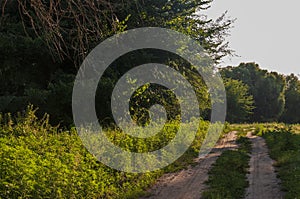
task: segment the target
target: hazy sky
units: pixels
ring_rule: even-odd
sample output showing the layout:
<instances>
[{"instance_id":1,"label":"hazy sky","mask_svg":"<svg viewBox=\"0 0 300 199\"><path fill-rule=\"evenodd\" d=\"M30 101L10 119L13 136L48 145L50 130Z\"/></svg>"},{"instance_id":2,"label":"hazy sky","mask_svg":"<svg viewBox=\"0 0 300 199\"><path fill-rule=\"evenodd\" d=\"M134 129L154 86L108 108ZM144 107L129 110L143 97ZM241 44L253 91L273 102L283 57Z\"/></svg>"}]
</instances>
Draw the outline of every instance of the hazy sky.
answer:
<instances>
[{"instance_id":1,"label":"hazy sky","mask_svg":"<svg viewBox=\"0 0 300 199\"><path fill-rule=\"evenodd\" d=\"M240 57L230 59L224 59L224 65L231 65L235 66L242 62L256 62L263 68L286 74L292 73L299 74L300 70L300 0L286 0L282 1L276 0L214 0L211 7L206 14L215 19L227 10L230 17L236 19L234 26L231 30L231 36L226 39L230 42L230 46Z\"/></svg>"}]
</instances>

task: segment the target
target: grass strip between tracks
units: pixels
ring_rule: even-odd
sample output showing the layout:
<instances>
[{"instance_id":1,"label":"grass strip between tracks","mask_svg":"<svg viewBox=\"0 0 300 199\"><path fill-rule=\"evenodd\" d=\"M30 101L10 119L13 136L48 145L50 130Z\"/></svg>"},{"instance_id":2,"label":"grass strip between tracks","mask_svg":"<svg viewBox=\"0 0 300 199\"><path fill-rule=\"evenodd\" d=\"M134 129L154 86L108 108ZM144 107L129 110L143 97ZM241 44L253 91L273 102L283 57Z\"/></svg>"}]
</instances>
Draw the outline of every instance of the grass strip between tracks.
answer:
<instances>
[{"instance_id":1,"label":"grass strip between tracks","mask_svg":"<svg viewBox=\"0 0 300 199\"><path fill-rule=\"evenodd\" d=\"M250 158L249 154L251 151L251 143L249 139L245 137L239 137L237 141L239 145L238 150L230 150L223 152L221 156L217 160L213 166L209 173L209 178L207 182L209 189L202 193L202 198L208 199L212 199L223 198L221 199L230 198L241 198L245 195L245 191L248 186L247 176L249 166L249 162Z\"/></svg>"}]
</instances>

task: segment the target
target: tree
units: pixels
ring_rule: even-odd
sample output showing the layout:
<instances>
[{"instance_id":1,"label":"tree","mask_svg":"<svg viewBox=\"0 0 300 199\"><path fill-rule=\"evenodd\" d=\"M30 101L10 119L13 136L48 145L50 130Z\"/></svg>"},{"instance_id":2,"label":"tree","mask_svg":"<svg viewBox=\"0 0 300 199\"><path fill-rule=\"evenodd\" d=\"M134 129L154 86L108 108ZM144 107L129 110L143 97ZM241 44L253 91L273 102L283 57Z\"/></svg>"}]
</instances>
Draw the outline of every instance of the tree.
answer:
<instances>
[{"instance_id":1,"label":"tree","mask_svg":"<svg viewBox=\"0 0 300 199\"><path fill-rule=\"evenodd\" d=\"M129 29L148 26L154 26L170 28L182 32L191 36L200 42L207 51L217 60L231 52L223 36L227 35L233 20L226 19L225 14L221 16L218 20L214 21L201 14L202 10L209 8L211 1L203 0L194 0L190 1L184 0L175 0L171 1L165 0L159 0L155 1L149 0L125 0L121 2L116 0L109 1L85 0L87 1L75 0L65 1L47 0L43 1L37 0L15 0L11 1L3 0L1 6L3 12L2 16L10 9L20 10L19 16L28 35L34 38L34 34L43 39L48 46L54 58L61 60L68 59L73 61L79 66L81 62L89 52L92 49L100 42L113 34Z\"/></svg>"},{"instance_id":2,"label":"tree","mask_svg":"<svg viewBox=\"0 0 300 199\"><path fill-rule=\"evenodd\" d=\"M223 14L215 21L202 14L203 10L209 9L210 5L213 0L155 0L157 1L149 0L126 0L124 4L125 9L119 10L122 12L117 12L118 17L122 20L125 20L128 15L129 17L126 24L129 29L140 27L147 27L151 26L169 28L180 32L190 36L195 40L199 42L202 46L216 62L219 62L221 58L233 52L228 47L228 42L225 42L225 39L228 34L234 20L227 18L226 13ZM128 3L133 2L135 3Z\"/></svg>"},{"instance_id":3,"label":"tree","mask_svg":"<svg viewBox=\"0 0 300 199\"><path fill-rule=\"evenodd\" d=\"M168 28L181 32L188 35L200 43L213 59L217 63L224 56L231 53L225 41L225 37L227 34L233 21L226 18L224 14L216 21L211 20L201 14L203 10L208 8L210 4L210 1L197 0L188 1L184 0L176 0L172 1L164 0L159 0L154 2L149 0L137 0L134 4L130 4L117 16L122 20L129 16L126 24L129 29L139 27L152 26L156 26ZM207 117L207 113L211 106L208 92L206 86L201 77L197 76L192 66L191 66L183 60L168 53L164 52L145 51L141 52L137 52L128 59L115 63L115 67L119 73L119 77L134 66L150 62L161 63L168 65L179 71L187 77L194 86L199 102L199 109L203 117ZM155 94L159 95L159 91ZM185 71L182 70L183 67Z\"/></svg>"},{"instance_id":4,"label":"tree","mask_svg":"<svg viewBox=\"0 0 300 199\"><path fill-rule=\"evenodd\" d=\"M249 89L247 85L238 80L229 79L225 79L224 84L225 84L227 100L227 116L226 120L231 123L235 123L244 122L248 121L250 117L253 112L254 107L253 104L254 103L253 96L249 94Z\"/></svg>"},{"instance_id":5,"label":"tree","mask_svg":"<svg viewBox=\"0 0 300 199\"><path fill-rule=\"evenodd\" d=\"M287 76L286 79L287 88L285 94L285 108L282 117L281 116L281 121L288 123L300 123L300 117L299 113L300 107L300 82L298 78L298 77L293 74Z\"/></svg>"}]
</instances>

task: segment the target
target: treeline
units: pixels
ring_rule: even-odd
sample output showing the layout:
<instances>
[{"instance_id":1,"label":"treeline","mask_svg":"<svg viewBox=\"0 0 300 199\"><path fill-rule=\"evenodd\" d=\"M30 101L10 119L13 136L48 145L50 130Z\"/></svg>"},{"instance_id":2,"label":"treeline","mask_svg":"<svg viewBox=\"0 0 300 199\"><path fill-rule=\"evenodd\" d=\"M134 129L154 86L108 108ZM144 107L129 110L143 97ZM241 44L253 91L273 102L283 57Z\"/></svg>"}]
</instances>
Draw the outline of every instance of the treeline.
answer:
<instances>
[{"instance_id":1,"label":"treeline","mask_svg":"<svg viewBox=\"0 0 300 199\"><path fill-rule=\"evenodd\" d=\"M165 0L154 1L146 0L102 1L88 0L84 1L78 0L63 1L47 0L43 1L37 0L0 0L1 11L0 28L0 113L10 112L14 113L25 110L28 104L38 107L41 115L46 112L50 114L52 123L67 126L73 123L71 104L71 98L74 79L81 62L96 45L107 38L117 33L134 28L151 26L169 28L188 35L200 43L216 64L220 62L221 58L232 53L225 40L234 21L223 15L215 21L202 14L203 10L209 8L211 2L204 0L175 0L171 1ZM299 80L295 75L285 76L259 69L257 65L251 63L238 66L221 69L227 91L228 112L227 120L231 122L247 122L280 121L291 123L300 122L296 112L299 100ZM183 60L171 54L144 50L130 54L117 60L105 73L98 85L100 91L96 96L97 103L96 107L98 116L101 121L110 122L107 118L111 117L110 98L113 89L119 78L134 66L152 62L168 64L189 77L194 74L192 68ZM199 102L199 108L203 118L209 119L211 103L205 84L200 77L194 78L191 83L196 89ZM155 88L149 87L146 93L156 96L160 92ZM166 105L168 99L157 99L150 102ZM145 99L135 95L137 102ZM174 101L167 105L177 105ZM182 72L182 67L188 71Z\"/></svg>"},{"instance_id":2,"label":"treeline","mask_svg":"<svg viewBox=\"0 0 300 199\"><path fill-rule=\"evenodd\" d=\"M294 74L288 75L283 75L276 72L271 72L261 69L256 63L242 63L237 67L228 67L220 69L221 73L224 78L227 91L227 101L228 103L227 120L231 122L275 122L296 123L300 123L300 116L297 111L300 107L300 82L298 77Z\"/></svg>"}]
</instances>

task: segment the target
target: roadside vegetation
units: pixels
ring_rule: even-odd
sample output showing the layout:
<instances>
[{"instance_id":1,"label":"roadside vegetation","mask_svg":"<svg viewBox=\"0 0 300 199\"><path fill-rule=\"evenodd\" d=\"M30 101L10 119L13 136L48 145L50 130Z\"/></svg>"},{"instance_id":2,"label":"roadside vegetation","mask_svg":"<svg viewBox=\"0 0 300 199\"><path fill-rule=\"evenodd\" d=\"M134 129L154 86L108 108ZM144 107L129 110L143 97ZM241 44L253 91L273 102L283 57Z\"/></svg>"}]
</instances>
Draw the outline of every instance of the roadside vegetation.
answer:
<instances>
[{"instance_id":1,"label":"roadside vegetation","mask_svg":"<svg viewBox=\"0 0 300 199\"><path fill-rule=\"evenodd\" d=\"M221 156L217 160L213 166L209 173L209 178L206 184L210 187L202 195L203 198L208 199L236 199L241 198L245 195L245 191L248 186L247 176L250 158L249 153L251 153L251 143L249 139L243 136L240 136L237 141L240 147L236 150L230 150L223 152Z\"/></svg>"},{"instance_id":2,"label":"roadside vegetation","mask_svg":"<svg viewBox=\"0 0 300 199\"><path fill-rule=\"evenodd\" d=\"M0 198L109 198L136 198L144 194L144 190L155 182L158 177L167 172L173 172L185 168L189 165L193 164L194 160L198 155L200 147L208 126L208 122L202 121L194 142L184 155L171 165L161 170L140 174L132 174L118 171L104 165L97 161L95 157L88 152L83 145L75 130L65 131L61 131L56 127L50 126L47 115L42 119L38 119L33 108L30 106L25 115L20 115L16 118L11 117L10 114L0 115ZM112 141L124 147L132 145L132 139L121 137L117 135L110 137ZM145 149L159 144L160 138L153 140L152 146L147 142L139 145ZM173 137L173 132L166 132L165 136ZM190 124L182 127L188 132ZM111 131L110 135L118 133L115 131Z\"/></svg>"},{"instance_id":3,"label":"roadside vegetation","mask_svg":"<svg viewBox=\"0 0 300 199\"><path fill-rule=\"evenodd\" d=\"M272 159L277 160L275 165L278 171L278 176L281 180L283 189L286 193L285 198L292 199L299 198L300 194L300 141L299 126L294 125L289 127L279 128L272 130L268 130L263 133L263 138L264 137L268 146L270 155Z\"/></svg>"}]
</instances>

